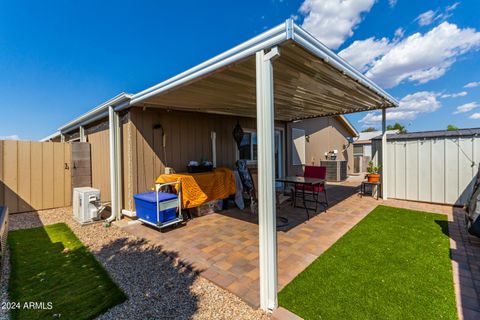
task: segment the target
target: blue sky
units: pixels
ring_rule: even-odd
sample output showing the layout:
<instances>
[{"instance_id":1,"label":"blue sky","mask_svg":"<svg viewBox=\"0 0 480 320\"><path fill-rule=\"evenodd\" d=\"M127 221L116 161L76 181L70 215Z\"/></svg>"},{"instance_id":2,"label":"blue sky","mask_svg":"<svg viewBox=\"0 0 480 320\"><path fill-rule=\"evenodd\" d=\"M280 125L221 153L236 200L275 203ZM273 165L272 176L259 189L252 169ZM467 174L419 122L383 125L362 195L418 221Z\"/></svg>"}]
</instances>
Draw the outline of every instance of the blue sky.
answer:
<instances>
[{"instance_id":1,"label":"blue sky","mask_svg":"<svg viewBox=\"0 0 480 320\"><path fill-rule=\"evenodd\" d=\"M281 1L277 0L230 2L222 1L194 2L138 1L1 1L0 6L0 106L3 120L0 129L0 136L17 136L22 139L39 139L53 132L56 128L122 91L134 93L161 81L211 57L293 16L297 22L380 84L401 101L401 108L389 114L390 122L398 121L406 125L409 131L444 129L449 123L462 127L480 127L480 20L477 16L480 8L479 1L421 1L393 0L356 0L352 1L330 0ZM378 127L378 113L363 113L347 116L358 129L372 125Z\"/></svg>"}]
</instances>

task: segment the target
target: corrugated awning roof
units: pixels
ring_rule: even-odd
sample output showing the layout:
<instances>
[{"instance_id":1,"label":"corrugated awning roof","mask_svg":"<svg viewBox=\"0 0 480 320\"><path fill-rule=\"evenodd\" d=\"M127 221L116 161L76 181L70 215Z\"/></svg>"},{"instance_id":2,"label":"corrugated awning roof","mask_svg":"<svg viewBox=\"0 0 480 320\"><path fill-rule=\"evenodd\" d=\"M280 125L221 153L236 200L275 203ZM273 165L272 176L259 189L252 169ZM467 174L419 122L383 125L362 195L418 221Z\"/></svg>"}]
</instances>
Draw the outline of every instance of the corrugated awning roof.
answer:
<instances>
[{"instance_id":1,"label":"corrugated awning roof","mask_svg":"<svg viewBox=\"0 0 480 320\"><path fill-rule=\"evenodd\" d=\"M60 132L67 132L106 116L109 105L119 110L135 106L142 106L240 116L256 117L255 53L261 50L268 50L276 46L280 49L280 57L274 61L275 119L289 121L309 118L358 112L398 106L398 102L381 88L330 50L306 31L294 23L291 18L285 22L227 51L188 70L136 94L120 94L60 128Z\"/></svg>"},{"instance_id":2,"label":"corrugated awning roof","mask_svg":"<svg viewBox=\"0 0 480 320\"><path fill-rule=\"evenodd\" d=\"M131 100L129 106L140 106L157 107L169 109L252 117L256 117L255 52L275 46L280 47L280 56L274 63L275 119L289 121L316 117L343 114L392 107L398 105L396 100L332 52L321 43L288 19L285 23L251 40L175 77L134 95Z\"/></svg>"}]
</instances>

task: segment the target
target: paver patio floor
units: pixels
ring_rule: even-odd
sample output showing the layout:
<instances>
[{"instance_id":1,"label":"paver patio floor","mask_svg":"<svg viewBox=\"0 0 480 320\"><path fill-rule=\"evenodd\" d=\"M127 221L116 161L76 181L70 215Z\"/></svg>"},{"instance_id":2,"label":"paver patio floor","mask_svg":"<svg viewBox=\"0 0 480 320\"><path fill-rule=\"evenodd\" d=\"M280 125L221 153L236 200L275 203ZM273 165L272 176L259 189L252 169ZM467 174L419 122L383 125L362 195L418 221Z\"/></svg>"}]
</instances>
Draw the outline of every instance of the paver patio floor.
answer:
<instances>
[{"instance_id":1,"label":"paver patio floor","mask_svg":"<svg viewBox=\"0 0 480 320\"><path fill-rule=\"evenodd\" d=\"M276 214L289 218L289 226L277 231L278 269L279 291L319 256L378 205L382 204L424 211L448 214L450 219L451 238L452 248L457 248L460 262L453 261L454 275L459 312L468 318L468 314L477 315L479 303L477 291L473 285L480 285L480 277L476 280L474 276L480 274L480 255L467 253L480 249L480 242L463 233L459 224L461 210L450 206L395 200L376 200L371 197L358 197L358 182L348 182L335 185L331 184L327 187L330 205L327 212L319 212L308 220L304 209L292 208L290 204L284 204ZM199 271L202 276L235 294L254 307L258 307L259 298L258 243L258 228L256 216L248 210L232 209L190 220L184 226L162 232L136 222L123 222L119 224L124 230L162 246L165 250L177 252L179 257ZM470 300L460 299L466 292L470 293ZM465 246L478 246L474 249L465 250ZM460 283L460 272L462 277L467 279ZM474 289L464 288L465 284L469 285Z\"/></svg>"}]
</instances>

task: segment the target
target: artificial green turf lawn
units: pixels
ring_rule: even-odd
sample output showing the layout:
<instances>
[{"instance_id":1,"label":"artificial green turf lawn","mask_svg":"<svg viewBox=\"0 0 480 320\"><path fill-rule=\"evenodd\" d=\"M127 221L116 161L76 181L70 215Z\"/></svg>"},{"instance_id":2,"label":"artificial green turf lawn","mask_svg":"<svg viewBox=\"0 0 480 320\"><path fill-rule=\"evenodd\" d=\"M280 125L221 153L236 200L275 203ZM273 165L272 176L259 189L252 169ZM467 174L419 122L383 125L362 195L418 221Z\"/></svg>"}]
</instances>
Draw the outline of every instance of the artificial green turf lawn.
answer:
<instances>
[{"instance_id":1,"label":"artificial green turf lawn","mask_svg":"<svg viewBox=\"0 0 480 320\"><path fill-rule=\"evenodd\" d=\"M12 319L52 319L54 314L61 315L60 319L90 319L102 313L111 307L126 300L126 296L116 285L105 270L88 250L65 224L60 223L39 228L11 231L8 236L8 242L10 247L11 271L9 283L9 293L10 301L21 303L22 309L13 309L11 313ZM34 310L23 307L25 302L44 302L47 307L47 302L51 302L53 307L51 310ZM63 252L66 247L71 252Z\"/></svg>"},{"instance_id":2,"label":"artificial green turf lawn","mask_svg":"<svg viewBox=\"0 0 480 320\"><path fill-rule=\"evenodd\" d=\"M446 215L442 215L383 206L379 206L340 239L279 293L279 304L305 319L457 319L451 264L449 253L449 241Z\"/></svg>"}]
</instances>

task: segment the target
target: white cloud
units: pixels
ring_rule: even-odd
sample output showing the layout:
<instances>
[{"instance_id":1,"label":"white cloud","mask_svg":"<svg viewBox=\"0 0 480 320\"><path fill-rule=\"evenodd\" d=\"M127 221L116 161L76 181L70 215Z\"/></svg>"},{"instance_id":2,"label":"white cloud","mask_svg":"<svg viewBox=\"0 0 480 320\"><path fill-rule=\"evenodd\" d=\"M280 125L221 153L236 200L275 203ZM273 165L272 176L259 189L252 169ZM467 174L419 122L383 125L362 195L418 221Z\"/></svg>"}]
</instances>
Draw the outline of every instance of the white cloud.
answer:
<instances>
[{"instance_id":1,"label":"white cloud","mask_svg":"<svg viewBox=\"0 0 480 320\"><path fill-rule=\"evenodd\" d=\"M479 86L480 86L480 81L478 82L472 82L468 83L463 87L468 88L473 88Z\"/></svg>"},{"instance_id":2,"label":"white cloud","mask_svg":"<svg viewBox=\"0 0 480 320\"><path fill-rule=\"evenodd\" d=\"M480 113L474 113L468 118L475 119L480 119Z\"/></svg>"},{"instance_id":3,"label":"white cloud","mask_svg":"<svg viewBox=\"0 0 480 320\"><path fill-rule=\"evenodd\" d=\"M6 136L0 136L0 140L20 140L20 139L18 135L10 135Z\"/></svg>"},{"instance_id":4,"label":"white cloud","mask_svg":"<svg viewBox=\"0 0 480 320\"><path fill-rule=\"evenodd\" d=\"M415 20L419 22L417 23L421 26L423 26L431 24L434 20L436 15L436 11L430 10L427 11L419 15Z\"/></svg>"},{"instance_id":5,"label":"white cloud","mask_svg":"<svg viewBox=\"0 0 480 320\"><path fill-rule=\"evenodd\" d=\"M454 98L466 96L468 93L465 91L461 91L461 92L450 94L443 94L442 93L441 98Z\"/></svg>"},{"instance_id":6,"label":"white cloud","mask_svg":"<svg viewBox=\"0 0 480 320\"><path fill-rule=\"evenodd\" d=\"M480 47L480 33L471 28L460 29L455 24L443 23L424 34L416 33L406 38L396 41L391 41L387 45L385 38L376 40L371 38L362 41L372 42L372 54L363 52L366 46L361 46L357 41L342 51L344 56L355 57L360 56L364 57L371 56L372 60L368 62L364 59L356 58L361 62L355 61L360 66L371 66L365 74L380 85L388 88L393 87L405 80L420 83L424 83L440 77L446 72L459 56ZM378 47L385 48L383 55L378 56Z\"/></svg>"},{"instance_id":7,"label":"white cloud","mask_svg":"<svg viewBox=\"0 0 480 320\"><path fill-rule=\"evenodd\" d=\"M397 0L388 0L389 4L390 7L394 7L397 3Z\"/></svg>"},{"instance_id":8,"label":"white cloud","mask_svg":"<svg viewBox=\"0 0 480 320\"><path fill-rule=\"evenodd\" d=\"M375 64L379 58L383 56L390 50L391 46L389 39L385 38L377 40L373 37L364 40L360 40L355 41L347 48L341 51L340 51L339 55L346 60L360 71L365 72Z\"/></svg>"},{"instance_id":9,"label":"white cloud","mask_svg":"<svg viewBox=\"0 0 480 320\"><path fill-rule=\"evenodd\" d=\"M437 111L441 106L441 102L436 99L439 95L438 93L426 91L421 91L406 96L399 101L399 107L395 108L387 109L387 115L386 113L387 120L412 120L416 118L418 114ZM383 118L379 112L370 112L359 121L368 124L372 124L376 122L380 122Z\"/></svg>"},{"instance_id":10,"label":"white cloud","mask_svg":"<svg viewBox=\"0 0 480 320\"><path fill-rule=\"evenodd\" d=\"M452 11L457 8L460 3L461 2L457 2L449 6L446 6L442 12L440 9L434 10L429 10L419 15L415 20L416 21L417 21L420 26L424 26L429 25L436 21L444 21L449 18L452 14Z\"/></svg>"},{"instance_id":11,"label":"white cloud","mask_svg":"<svg viewBox=\"0 0 480 320\"><path fill-rule=\"evenodd\" d=\"M480 107L480 106L478 103L474 102L470 102L457 107L455 112L453 114L465 113L477 108Z\"/></svg>"},{"instance_id":12,"label":"white cloud","mask_svg":"<svg viewBox=\"0 0 480 320\"><path fill-rule=\"evenodd\" d=\"M304 0L299 10L305 17L302 26L327 46L333 49L337 49L347 38L353 36L353 30L362 20L362 13L369 12L376 0Z\"/></svg>"},{"instance_id":13,"label":"white cloud","mask_svg":"<svg viewBox=\"0 0 480 320\"><path fill-rule=\"evenodd\" d=\"M436 99L439 95L438 93L426 91L416 92L417 93L407 95L399 101L399 106L397 110L401 109L404 110L410 110L415 111L419 113L426 112L431 112L435 111L441 107L441 103Z\"/></svg>"},{"instance_id":14,"label":"white cloud","mask_svg":"<svg viewBox=\"0 0 480 320\"><path fill-rule=\"evenodd\" d=\"M417 113L413 111L395 111L387 110L387 115L386 113L387 121L394 120L412 120L416 117ZM373 123L382 121L382 116L380 113L374 112L369 112L359 121L369 125L373 124Z\"/></svg>"},{"instance_id":15,"label":"white cloud","mask_svg":"<svg viewBox=\"0 0 480 320\"><path fill-rule=\"evenodd\" d=\"M405 30L402 28L397 28L395 31L394 36L395 34L395 38L403 38L404 34L405 34Z\"/></svg>"}]
</instances>

